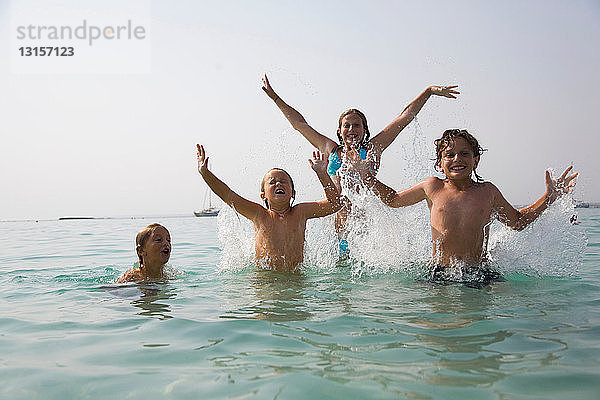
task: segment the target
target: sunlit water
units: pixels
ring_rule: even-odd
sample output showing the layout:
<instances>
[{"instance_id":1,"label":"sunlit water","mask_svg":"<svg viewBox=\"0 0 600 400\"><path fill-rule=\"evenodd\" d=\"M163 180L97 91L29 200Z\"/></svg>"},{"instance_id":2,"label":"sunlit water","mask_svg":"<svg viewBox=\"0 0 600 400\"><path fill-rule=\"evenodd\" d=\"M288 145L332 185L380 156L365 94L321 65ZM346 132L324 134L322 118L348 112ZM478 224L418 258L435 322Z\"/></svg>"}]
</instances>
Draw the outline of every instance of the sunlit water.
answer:
<instances>
[{"instance_id":1,"label":"sunlit water","mask_svg":"<svg viewBox=\"0 0 600 400\"><path fill-rule=\"evenodd\" d=\"M600 385L600 210L578 210L581 225L562 223L571 206L558 204L518 237L495 226L489 244L498 266L508 280L479 290L461 285L442 286L423 283L416 279L428 252L427 225L414 216L427 211L417 208L388 214L386 235L368 230L356 235L351 259L338 267L331 219L309 224L307 235L307 260L302 276L287 276L251 268L251 233L246 222L229 211L218 218L175 218L21 222L0 222L0 399L195 399L199 398L316 399L470 399L597 399ZM160 222L170 230L174 246L170 264L179 277L166 283L118 286L113 281L135 261L134 242L135 232L152 222ZM398 232L395 223L415 218L415 226ZM364 235L372 235L380 240L365 240ZM228 242L237 243L237 254Z\"/></svg>"}]
</instances>

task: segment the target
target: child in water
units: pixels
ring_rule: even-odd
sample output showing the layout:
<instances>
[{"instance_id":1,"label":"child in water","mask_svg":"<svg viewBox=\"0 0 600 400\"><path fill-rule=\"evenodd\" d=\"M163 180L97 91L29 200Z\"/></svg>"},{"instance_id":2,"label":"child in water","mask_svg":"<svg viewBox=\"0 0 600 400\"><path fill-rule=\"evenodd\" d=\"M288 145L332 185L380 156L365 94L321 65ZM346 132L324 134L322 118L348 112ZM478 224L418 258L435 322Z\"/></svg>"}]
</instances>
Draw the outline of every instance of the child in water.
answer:
<instances>
[{"instance_id":1,"label":"child in water","mask_svg":"<svg viewBox=\"0 0 600 400\"><path fill-rule=\"evenodd\" d=\"M361 176L369 170L375 175L379 167L379 161L382 153L397 137L402 130L412 121L432 95L455 99L459 92L455 90L458 86L429 86L419 96L403 109L399 115L378 134L371 138L365 115L357 109L350 109L341 114L339 118L337 133L338 143L313 129L299 112L289 105L274 91L265 74L262 89L282 112L293 128L299 132L315 147L322 153L329 155L329 161L328 172L332 177L337 188L341 193L340 171L354 170ZM340 248L343 252L347 250L347 243L344 238L344 230L349 212L348 207L344 207L336 216L335 225L340 238Z\"/></svg>"},{"instance_id":2,"label":"child in water","mask_svg":"<svg viewBox=\"0 0 600 400\"><path fill-rule=\"evenodd\" d=\"M170 258L171 250L171 239L168 230L163 226L157 223L154 223L147 226L138 232L136 236L136 250L139 260L139 267L130 269L121 276L116 283L134 282L146 280L154 280L166 278L164 271L164 267Z\"/></svg>"},{"instance_id":3,"label":"child in water","mask_svg":"<svg viewBox=\"0 0 600 400\"><path fill-rule=\"evenodd\" d=\"M236 211L253 222L255 230L255 259L257 263L281 272L295 272L303 259L305 236L306 221L311 218L323 217L338 211L342 206L339 194L326 171L327 165L326 157L318 152L313 152L313 160L309 160L310 166L316 173L325 191L327 201L310 202L302 203L292 206L291 201L295 196L295 190L291 176L284 170L277 168L272 169L262 178L260 198L264 201L266 208L254 202L248 200L238 195L208 170L208 158L202 145L197 145L198 155L198 171L213 192Z\"/></svg>"},{"instance_id":4,"label":"child in water","mask_svg":"<svg viewBox=\"0 0 600 400\"><path fill-rule=\"evenodd\" d=\"M496 186L489 182L483 182L476 170L483 150L474 137L465 130L453 129L444 132L442 137L436 140L436 165L445 175L445 179L430 177L405 190L397 192L378 181L372 174L365 177L382 201L391 207L406 207L426 199L430 212L434 261L433 280L443 279L446 269L453 266L475 269L486 261L487 243L490 222L495 218L515 230L522 230L532 222L551 204L560 196L573 190L578 173L569 174L573 166L568 167L557 180L551 179L550 172L546 171L546 192L533 204L518 210L507 201Z\"/></svg>"}]
</instances>

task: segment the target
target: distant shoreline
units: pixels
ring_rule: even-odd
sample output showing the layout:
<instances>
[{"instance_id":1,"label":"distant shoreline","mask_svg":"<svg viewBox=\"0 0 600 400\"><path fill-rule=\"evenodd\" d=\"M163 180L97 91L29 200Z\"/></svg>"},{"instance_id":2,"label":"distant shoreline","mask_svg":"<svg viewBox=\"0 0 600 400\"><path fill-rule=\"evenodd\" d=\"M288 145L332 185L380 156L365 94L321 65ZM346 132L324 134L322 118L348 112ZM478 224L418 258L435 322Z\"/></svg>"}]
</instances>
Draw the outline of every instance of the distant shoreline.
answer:
<instances>
[{"instance_id":1,"label":"distant shoreline","mask_svg":"<svg viewBox=\"0 0 600 400\"><path fill-rule=\"evenodd\" d=\"M578 202L575 204L575 208L600 208L600 203L598 202Z\"/></svg>"},{"instance_id":2,"label":"distant shoreline","mask_svg":"<svg viewBox=\"0 0 600 400\"><path fill-rule=\"evenodd\" d=\"M185 218L187 217L192 218L196 218L193 213L191 214L152 215L144 216L124 216L102 217L70 217L48 218L44 218L12 219L0 220L0 223L15 222L37 222L60 221L72 221L83 220L87 221L92 220L133 220L154 219Z\"/></svg>"},{"instance_id":3,"label":"distant shoreline","mask_svg":"<svg viewBox=\"0 0 600 400\"><path fill-rule=\"evenodd\" d=\"M0 220L0 223L15 222L30 222L65 221L88 220L111 220L115 219L119 220L128 219L146 219L169 218L182 218L187 217L192 218L196 218L193 213L191 214L152 215L146 216L116 216L110 217L72 216L68 216L56 218L42 218L38 219L34 218L24 219L14 219ZM581 209L593 209L600 208L600 202L577 202L574 208ZM520 208L523 206L515 205L516 208Z\"/></svg>"}]
</instances>

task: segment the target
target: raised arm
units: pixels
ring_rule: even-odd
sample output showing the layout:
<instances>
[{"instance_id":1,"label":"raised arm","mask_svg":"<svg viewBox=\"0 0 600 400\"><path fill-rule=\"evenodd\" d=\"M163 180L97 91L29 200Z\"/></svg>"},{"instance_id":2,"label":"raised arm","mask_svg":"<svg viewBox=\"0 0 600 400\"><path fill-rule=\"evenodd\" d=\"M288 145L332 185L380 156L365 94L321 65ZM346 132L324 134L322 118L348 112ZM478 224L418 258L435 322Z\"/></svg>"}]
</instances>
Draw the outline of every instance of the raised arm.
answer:
<instances>
[{"instance_id":1,"label":"raised arm","mask_svg":"<svg viewBox=\"0 0 600 400\"><path fill-rule=\"evenodd\" d=\"M367 185L369 185L374 193L381 199L383 203L393 208L405 207L408 206L413 205L423 200L427 199L427 187L432 183L431 180L436 178L428 178L407 189L397 192L393 189L379 181L374 175L370 174L366 179Z\"/></svg>"},{"instance_id":2,"label":"raised arm","mask_svg":"<svg viewBox=\"0 0 600 400\"><path fill-rule=\"evenodd\" d=\"M546 185L546 192L535 202L528 206L518 210L513 207L503 196L498 189L494 187L495 190L494 207L498 214L498 219L503 223L515 230L521 231L531 223L550 205L559 197L566 193L572 192L576 182L577 173L569 174L573 166L569 166L558 179L554 180L551 177L549 171L546 171L545 177Z\"/></svg>"},{"instance_id":3,"label":"raised arm","mask_svg":"<svg viewBox=\"0 0 600 400\"><path fill-rule=\"evenodd\" d=\"M263 84L262 89L275 103L295 130L299 132L315 147L322 153L328 154L337 146L336 142L319 133L310 126L299 112L282 100L280 96L274 91L269 82L266 73L263 78Z\"/></svg>"},{"instance_id":4,"label":"raised arm","mask_svg":"<svg viewBox=\"0 0 600 400\"><path fill-rule=\"evenodd\" d=\"M232 207L238 212L247 218L253 221L259 214L265 212L263 207L240 196L229 188L226 184L216 177L213 173L208 170L208 158L202 145L197 144L198 170L200 174L213 192L223 200L227 204Z\"/></svg>"},{"instance_id":5,"label":"raised arm","mask_svg":"<svg viewBox=\"0 0 600 400\"><path fill-rule=\"evenodd\" d=\"M309 159L309 163L311 167L315 172L324 189L327 201L309 202L298 205L303 211L303 213L307 219L327 216L340 210L347 199L341 196L339 191L336 188L327 172L328 161L326 156L318 151L314 151L313 154L313 160Z\"/></svg>"},{"instance_id":6,"label":"raised arm","mask_svg":"<svg viewBox=\"0 0 600 400\"><path fill-rule=\"evenodd\" d=\"M377 135L373 137L370 141L376 151L381 152L387 148L397 137L400 132L410 123L419 112L430 97L434 95L450 98L455 98L459 92L455 90L458 86L430 86L423 92L404 109L401 114L397 117Z\"/></svg>"}]
</instances>

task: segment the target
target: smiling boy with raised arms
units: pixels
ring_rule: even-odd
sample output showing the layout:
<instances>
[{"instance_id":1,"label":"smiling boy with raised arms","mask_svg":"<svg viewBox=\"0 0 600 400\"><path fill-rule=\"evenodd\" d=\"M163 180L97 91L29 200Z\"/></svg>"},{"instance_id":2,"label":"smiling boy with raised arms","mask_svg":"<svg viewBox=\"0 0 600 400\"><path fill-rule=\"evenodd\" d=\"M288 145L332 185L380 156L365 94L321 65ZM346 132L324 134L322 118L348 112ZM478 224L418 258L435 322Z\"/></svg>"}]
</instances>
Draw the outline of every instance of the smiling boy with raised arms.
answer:
<instances>
[{"instance_id":1,"label":"smiling boy with raised arms","mask_svg":"<svg viewBox=\"0 0 600 400\"><path fill-rule=\"evenodd\" d=\"M444 132L443 136L435 141L436 149L436 166L445 174L445 179L430 177L407 189L397 192L380 182L371 173L365 178L384 203L394 208L409 206L426 199L429 208L432 235L434 264L433 277L443 276L444 269L457 265L467 268L480 265L486 261L487 243L490 222L495 218L515 230L522 230L532 222L551 204L563 194L571 192L576 182L577 173L569 175L572 166L568 167L557 180L551 179L550 173L546 171L546 191L539 199L527 207L516 209L507 201L497 187L490 182L484 182L476 171L483 150L475 138L465 130L453 129Z\"/></svg>"}]
</instances>

